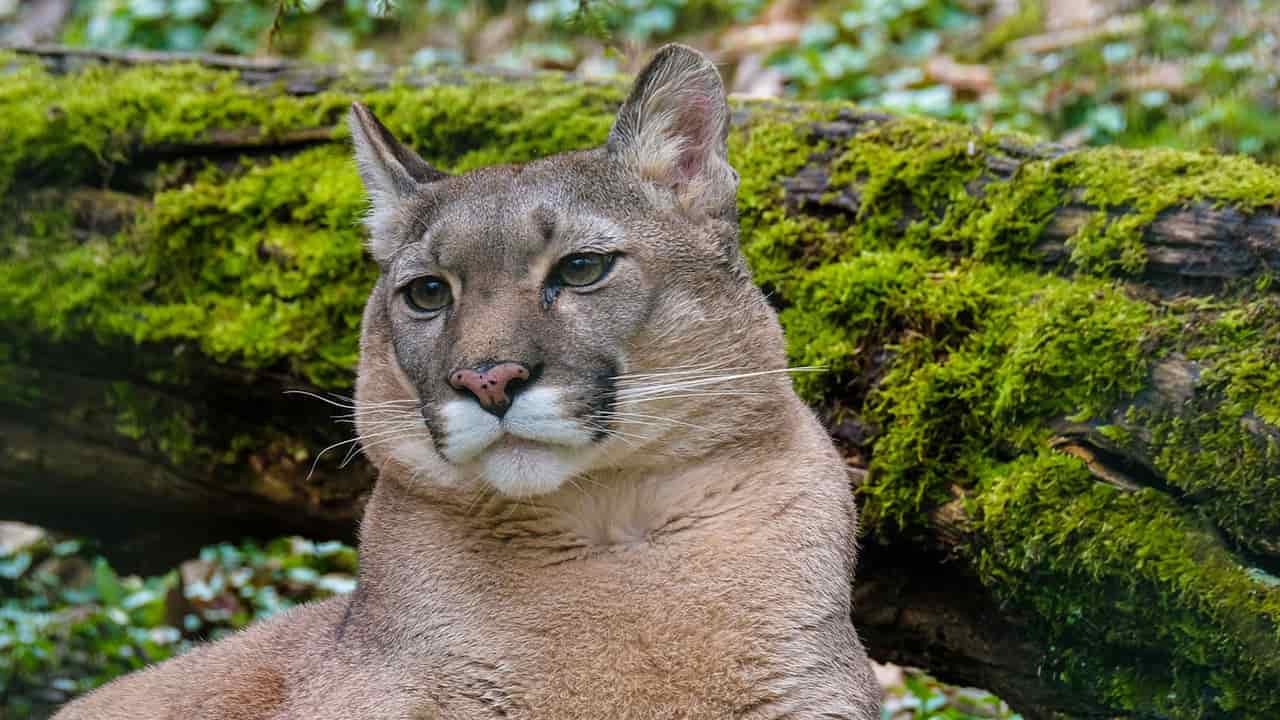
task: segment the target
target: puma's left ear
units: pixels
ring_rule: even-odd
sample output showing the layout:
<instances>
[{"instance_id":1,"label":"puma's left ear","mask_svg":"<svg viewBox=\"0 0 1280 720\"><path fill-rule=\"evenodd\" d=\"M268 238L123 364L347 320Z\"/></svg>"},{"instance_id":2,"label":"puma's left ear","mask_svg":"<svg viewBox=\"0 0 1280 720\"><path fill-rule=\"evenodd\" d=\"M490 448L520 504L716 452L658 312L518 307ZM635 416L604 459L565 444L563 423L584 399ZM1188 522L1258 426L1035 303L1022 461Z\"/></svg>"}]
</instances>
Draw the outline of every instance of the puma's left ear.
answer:
<instances>
[{"instance_id":1,"label":"puma's left ear","mask_svg":"<svg viewBox=\"0 0 1280 720\"><path fill-rule=\"evenodd\" d=\"M608 139L608 151L629 165L645 181L671 192L682 207L718 216L734 212L738 177L727 161L728 108L723 83L714 65L696 50L672 43L662 48L639 75L627 100L618 114Z\"/></svg>"}]
</instances>

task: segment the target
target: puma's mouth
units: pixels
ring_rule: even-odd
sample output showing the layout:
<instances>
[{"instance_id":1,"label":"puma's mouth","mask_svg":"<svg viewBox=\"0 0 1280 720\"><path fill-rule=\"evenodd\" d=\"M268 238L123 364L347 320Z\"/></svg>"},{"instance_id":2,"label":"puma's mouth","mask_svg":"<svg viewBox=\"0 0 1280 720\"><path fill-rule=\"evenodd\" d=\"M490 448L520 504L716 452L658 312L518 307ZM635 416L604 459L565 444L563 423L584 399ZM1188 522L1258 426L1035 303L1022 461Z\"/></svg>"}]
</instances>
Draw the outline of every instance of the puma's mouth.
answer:
<instances>
[{"instance_id":1,"label":"puma's mouth","mask_svg":"<svg viewBox=\"0 0 1280 720\"><path fill-rule=\"evenodd\" d=\"M596 433L584 423L565 414L561 391L554 388L533 388L519 395L501 418L483 409L476 402L466 399L453 400L443 405L439 413L438 448L441 455L455 466L475 466L486 480L502 493L516 495L538 494L553 491L578 470L581 451L593 443Z\"/></svg>"},{"instance_id":2,"label":"puma's mouth","mask_svg":"<svg viewBox=\"0 0 1280 720\"><path fill-rule=\"evenodd\" d=\"M560 392L552 388L539 388L527 392L518 397L502 417L488 412L471 400L453 400L443 406L440 413L443 427L439 429L442 437L441 452L453 464L464 464L473 460L505 439L530 445L557 446L566 449L582 448L592 443L593 431L581 422L566 415L561 409Z\"/></svg>"}]
</instances>

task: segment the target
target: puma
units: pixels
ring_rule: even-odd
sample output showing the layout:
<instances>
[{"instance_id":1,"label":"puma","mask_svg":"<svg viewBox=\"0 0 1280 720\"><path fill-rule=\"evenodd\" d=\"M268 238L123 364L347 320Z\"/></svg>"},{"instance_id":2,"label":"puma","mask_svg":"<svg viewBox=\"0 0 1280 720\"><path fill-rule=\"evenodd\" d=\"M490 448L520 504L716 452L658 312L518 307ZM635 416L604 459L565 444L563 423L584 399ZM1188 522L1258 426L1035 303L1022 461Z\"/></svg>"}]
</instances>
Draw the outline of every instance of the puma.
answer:
<instances>
[{"instance_id":1,"label":"puma","mask_svg":"<svg viewBox=\"0 0 1280 720\"><path fill-rule=\"evenodd\" d=\"M356 103L349 117L359 169L371 202L369 250L382 271L364 312L356 410L358 436L380 476L361 525L359 583L354 593L283 613L223 640L111 683L62 709L60 720L474 719L878 718L880 693L849 614L857 521L844 465L820 423L792 390L780 325L738 251L737 175L727 162L728 106L716 67L691 48L663 47L640 74L603 147L451 176L437 170L397 141L369 110Z\"/></svg>"}]
</instances>

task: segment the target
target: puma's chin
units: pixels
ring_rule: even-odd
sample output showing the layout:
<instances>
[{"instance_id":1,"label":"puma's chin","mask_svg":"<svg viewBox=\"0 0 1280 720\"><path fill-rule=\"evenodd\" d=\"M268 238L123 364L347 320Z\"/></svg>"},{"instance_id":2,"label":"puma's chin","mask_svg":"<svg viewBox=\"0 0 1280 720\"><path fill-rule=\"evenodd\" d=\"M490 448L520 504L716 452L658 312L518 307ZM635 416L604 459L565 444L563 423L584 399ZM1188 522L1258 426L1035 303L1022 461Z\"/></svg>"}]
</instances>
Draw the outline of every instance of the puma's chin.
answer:
<instances>
[{"instance_id":1,"label":"puma's chin","mask_svg":"<svg viewBox=\"0 0 1280 720\"><path fill-rule=\"evenodd\" d=\"M549 493L558 489L575 474L578 469L576 458L580 453L568 448L543 444L508 436L488 449L480 461L482 477L498 492L511 497L527 497Z\"/></svg>"}]
</instances>

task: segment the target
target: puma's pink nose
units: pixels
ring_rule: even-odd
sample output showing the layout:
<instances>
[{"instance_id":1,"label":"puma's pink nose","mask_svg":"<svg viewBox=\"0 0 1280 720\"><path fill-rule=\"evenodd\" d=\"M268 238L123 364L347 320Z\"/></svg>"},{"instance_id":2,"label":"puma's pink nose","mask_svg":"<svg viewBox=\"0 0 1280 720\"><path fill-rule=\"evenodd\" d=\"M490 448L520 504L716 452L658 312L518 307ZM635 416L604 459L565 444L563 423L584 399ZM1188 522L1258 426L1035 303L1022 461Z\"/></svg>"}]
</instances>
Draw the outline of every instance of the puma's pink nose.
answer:
<instances>
[{"instance_id":1,"label":"puma's pink nose","mask_svg":"<svg viewBox=\"0 0 1280 720\"><path fill-rule=\"evenodd\" d=\"M450 383L456 390L470 392L484 409L500 417L504 414L509 407L515 394L527 383L531 376L531 370L520 362L503 362L495 364L483 364L471 369L460 369L453 372L450 377Z\"/></svg>"}]
</instances>

